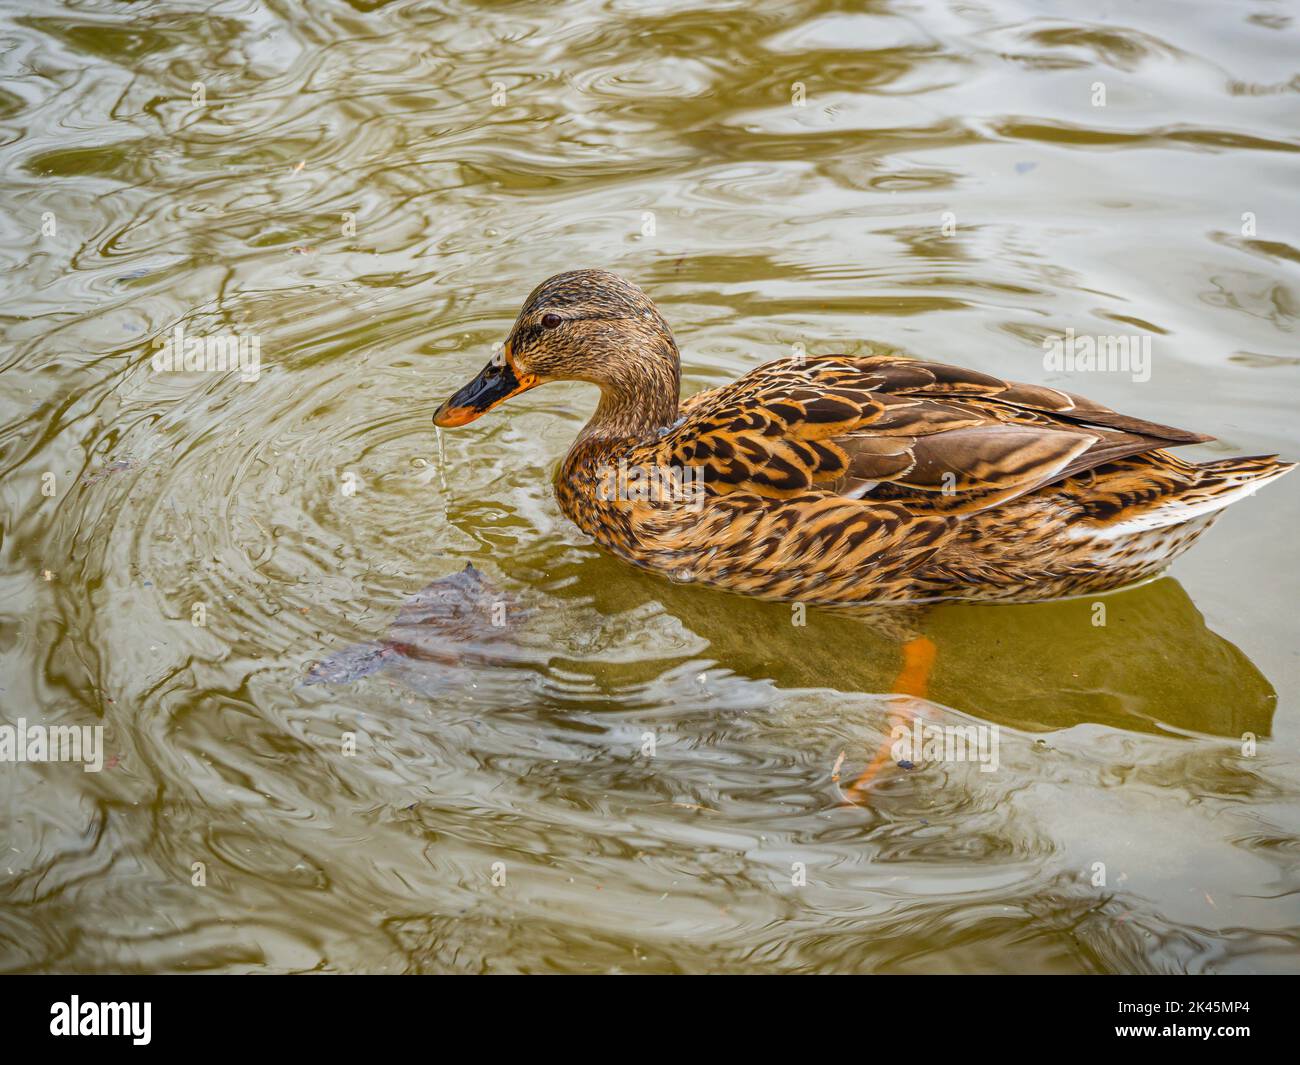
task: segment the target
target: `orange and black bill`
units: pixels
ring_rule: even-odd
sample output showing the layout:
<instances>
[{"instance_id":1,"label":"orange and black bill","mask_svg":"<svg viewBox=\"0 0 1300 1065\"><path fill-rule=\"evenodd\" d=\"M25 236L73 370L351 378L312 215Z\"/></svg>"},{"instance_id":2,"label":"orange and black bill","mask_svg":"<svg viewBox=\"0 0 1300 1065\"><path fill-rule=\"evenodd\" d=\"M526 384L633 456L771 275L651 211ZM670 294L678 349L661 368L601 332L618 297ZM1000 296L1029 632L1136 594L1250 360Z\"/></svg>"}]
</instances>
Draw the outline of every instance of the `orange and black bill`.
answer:
<instances>
[{"instance_id":1,"label":"orange and black bill","mask_svg":"<svg viewBox=\"0 0 1300 1065\"><path fill-rule=\"evenodd\" d=\"M483 369L473 381L463 387L440 406L433 416L434 423L441 427L455 427L467 424L511 397L538 385L542 380L534 374L517 374L509 359L498 356Z\"/></svg>"}]
</instances>

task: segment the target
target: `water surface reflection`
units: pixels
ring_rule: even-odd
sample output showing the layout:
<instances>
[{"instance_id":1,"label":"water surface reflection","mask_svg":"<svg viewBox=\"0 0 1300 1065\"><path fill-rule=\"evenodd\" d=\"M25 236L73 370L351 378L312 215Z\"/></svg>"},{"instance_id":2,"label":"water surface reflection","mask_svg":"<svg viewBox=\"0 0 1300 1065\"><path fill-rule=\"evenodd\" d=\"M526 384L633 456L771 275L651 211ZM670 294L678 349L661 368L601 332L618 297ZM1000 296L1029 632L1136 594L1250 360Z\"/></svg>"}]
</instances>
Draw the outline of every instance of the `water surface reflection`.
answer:
<instances>
[{"instance_id":1,"label":"water surface reflection","mask_svg":"<svg viewBox=\"0 0 1300 1065\"><path fill-rule=\"evenodd\" d=\"M49 4L0 14L0 258L0 498L0 718L104 726L110 757L102 774L59 763L0 765L0 969L7 971L1295 971L1298 962L1296 858L1300 836L1293 549L1300 499L1289 478L1230 512L1167 578L1105 598L1106 625L1094 625L1093 603L936 608L923 623L940 650L928 715L1002 729L999 771L945 763L882 775L865 809L841 806L833 772L857 770L886 737L898 647L859 621L815 611L797 628L788 609L656 581L601 555L558 515L548 476L592 406L590 390L563 385L532 393L470 434L435 438L432 409L484 361L536 281L563 268L603 265L632 276L658 300L683 345L687 389L716 385L802 344L811 353L879 346L1080 391L1143 417L1217 434L1223 453L1300 453L1294 85L1298 35L1294 3L1155 2L1091 16L1066 3L674 4L269 3L163 1L118 9ZM461 574L469 562L507 607L508 625L396 640L402 653L347 659L347 647L379 644L419 590ZM1153 336L1152 380L1049 373L1040 342L1064 330ZM180 324L188 335L257 334L261 375L154 373L149 353Z\"/></svg>"}]
</instances>

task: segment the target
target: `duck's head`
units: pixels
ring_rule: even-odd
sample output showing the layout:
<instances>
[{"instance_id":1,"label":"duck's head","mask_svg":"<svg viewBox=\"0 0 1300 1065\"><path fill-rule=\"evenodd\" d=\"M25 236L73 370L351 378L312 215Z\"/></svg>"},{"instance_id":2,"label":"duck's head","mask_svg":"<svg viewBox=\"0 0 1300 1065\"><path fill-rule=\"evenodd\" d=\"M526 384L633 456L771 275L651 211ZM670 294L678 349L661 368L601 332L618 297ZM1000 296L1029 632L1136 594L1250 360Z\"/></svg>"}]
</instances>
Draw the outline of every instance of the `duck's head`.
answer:
<instances>
[{"instance_id":1,"label":"duck's head","mask_svg":"<svg viewBox=\"0 0 1300 1065\"><path fill-rule=\"evenodd\" d=\"M670 424L676 416L679 381L679 356L670 328L649 298L637 286L606 270L582 270L557 274L541 284L528 296L504 345L476 377L441 405L432 419L441 427L464 426L508 399L547 381L584 381L600 387L603 398L593 422L602 419L629 431Z\"/></svg>"}]
</instances>

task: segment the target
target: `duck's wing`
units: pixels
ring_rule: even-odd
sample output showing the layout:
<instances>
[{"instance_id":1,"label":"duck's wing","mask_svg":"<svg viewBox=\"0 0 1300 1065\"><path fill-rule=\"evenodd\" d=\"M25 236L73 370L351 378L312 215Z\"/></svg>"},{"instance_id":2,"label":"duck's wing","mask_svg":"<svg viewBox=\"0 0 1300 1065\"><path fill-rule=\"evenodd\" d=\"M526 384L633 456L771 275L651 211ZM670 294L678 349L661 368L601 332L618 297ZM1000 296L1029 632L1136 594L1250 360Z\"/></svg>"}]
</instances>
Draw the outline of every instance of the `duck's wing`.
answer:
<instances>
[{"instance_id":1,"label":"duck's wing","mask_svg":"<svg viewBox=\"0 0 1300 1065\"><path fill-rule=\"evenodd\" d=\"M1123 415L1085 398L1049 387L1011 382L967 369L888 356L820 356L771 362L727 386L692 397L683 404L683 419L651 447L657 463L701 467L704 483L714 495L747 492L774 498L788 498L814 491L842 498L896 502L917 513L956 514L981 510L1079 472L1143 452L1211 438Z\"/></svg>"}]
</instances>

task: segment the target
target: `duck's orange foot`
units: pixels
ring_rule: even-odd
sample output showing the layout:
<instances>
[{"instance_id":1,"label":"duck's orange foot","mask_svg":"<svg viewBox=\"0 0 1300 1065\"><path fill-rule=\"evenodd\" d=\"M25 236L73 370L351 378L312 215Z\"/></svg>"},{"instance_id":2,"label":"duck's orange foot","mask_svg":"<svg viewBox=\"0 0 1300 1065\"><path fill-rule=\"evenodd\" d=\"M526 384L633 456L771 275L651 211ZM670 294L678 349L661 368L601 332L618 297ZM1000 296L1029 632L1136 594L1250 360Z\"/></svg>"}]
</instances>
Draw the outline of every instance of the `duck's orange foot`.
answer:
<instances>
[{"instance_id":1,"label":"duck's orange foot","mask_svg":"<svg viewBox=\"0 0 1300 1065\"><path fill-rule=\"evenodd\" d=\"M929 637L920 636L906 642L903 646L903 665L891 688L892 692L922 698L927 698L930 677L937 655L937 647Z\"/></svg>"},{"instance_id":2,"label":"duck's orange foot","mask_svg":"<svg viewBox=\"0 0 1300 1065\"><path fill-rule=\"evenodd\" d=\"M930 677L937 655L936 645L928 637L920 636L903 643L903 665L891 688L891 692L918 698L927 698ZM870 784L884 766L890 762L894 731L900 725L909 727L916 714L915 708L904 700L889 720L890 734L883 742L866 768L843 793L846 800L853 805L862 805Z\"/></svg>"}]
</instances>

